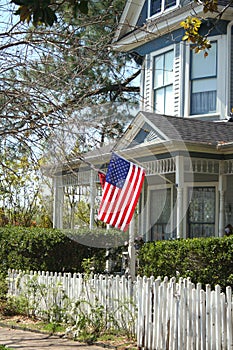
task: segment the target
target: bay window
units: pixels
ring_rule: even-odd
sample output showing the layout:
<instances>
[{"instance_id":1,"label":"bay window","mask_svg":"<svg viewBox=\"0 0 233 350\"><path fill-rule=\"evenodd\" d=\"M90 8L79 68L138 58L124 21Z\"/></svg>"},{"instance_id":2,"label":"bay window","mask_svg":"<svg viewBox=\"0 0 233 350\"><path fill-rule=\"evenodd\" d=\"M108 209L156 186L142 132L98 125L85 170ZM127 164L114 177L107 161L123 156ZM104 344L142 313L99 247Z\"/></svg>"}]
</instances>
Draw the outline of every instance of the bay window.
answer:
<instances>
[{"instance_id":1,"label":"bay window","mask_svg":"<svg viewBox=\"0 0 233 350\"><path fill-rule=\"evenodd\" d=\"M154 93L154 112L161 114L173 115L173 71L174 55L174 51L172 50L162 54L154 57L154 81L153 85Z\"/></svg>"},{"instance_id":2,"label":"bay window","mask_svg":"<svg viewBox=\"0 0 233 350\"><path fill-rule=\"evenodd\" d=\"M197 54L192 51L191 54L191 70L190 74L191 84L191 91L190 114L192 115L216 113L217 88L217 43L214 41L207 57L204 57L203 52Z\"/></svg>"}]
</instances>

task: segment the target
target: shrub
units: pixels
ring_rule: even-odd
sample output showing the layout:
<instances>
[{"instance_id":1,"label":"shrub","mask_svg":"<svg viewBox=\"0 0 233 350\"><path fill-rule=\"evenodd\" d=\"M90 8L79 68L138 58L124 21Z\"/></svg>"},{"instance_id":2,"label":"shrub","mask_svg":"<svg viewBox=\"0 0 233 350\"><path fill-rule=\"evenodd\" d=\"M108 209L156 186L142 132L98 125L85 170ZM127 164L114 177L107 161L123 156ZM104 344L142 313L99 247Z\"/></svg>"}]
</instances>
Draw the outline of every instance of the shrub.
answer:
<instances>
[{"instance_id":1,"label":"shrub","mask_svg":"<svg viewBox=\"0 0 233 350\"><path fill-rule=\"evenodd\" d=\"M63 231L54 229L33 228L15 227L4 227L0 229L0 273L6 274L8 269L27 270L42 270L54 272L82 272L82 260L92 257L95 262L95 273L103 272L105 268L105 249L91 247L85 246L81 244L69 237Z\"/></svg>"},{"instance_id":2,"label":"shrub","mask_svg":"<svg viewBox=\"0 0 233 350\"><path fill-rule=\"evenodd\" d=\"M139 269L139 274L147 276L161 276L163 279L166 275L170 278L175 276L184 277L190 277L193 283L201 282L204 285L209 284L213 287L218 283L223 289L227 286L233 287L233 236L218 238L206 238L184 239L169 241L164 241L152 242L144 244L139 253L139 260L140 264Z\"/></svg>"}]
</instances>

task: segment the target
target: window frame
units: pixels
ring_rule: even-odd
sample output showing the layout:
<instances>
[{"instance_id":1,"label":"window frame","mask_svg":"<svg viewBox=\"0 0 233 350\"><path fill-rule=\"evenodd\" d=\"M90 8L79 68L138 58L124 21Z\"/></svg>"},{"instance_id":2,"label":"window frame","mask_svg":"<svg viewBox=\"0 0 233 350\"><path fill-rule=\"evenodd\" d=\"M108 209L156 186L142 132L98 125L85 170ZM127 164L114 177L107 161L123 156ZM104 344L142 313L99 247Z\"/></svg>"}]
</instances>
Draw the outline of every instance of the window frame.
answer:
<instances>
[{"instance_id":1,"label":"window frame","mask_svg":"<svg viewBox=\"0 0 233 350\"><path fill-rule=\"evenodd\" d=\"M186 182L184 185L184 196L185 202L188 209L189 203L189 193L188 193L190 188L199 187L205 187L203 188L210 187L215 187L215 237L218 237L219 216L219 199L218 182L214 181L206 182L199 181L201 182ZM187 229L188 231L188 212L187 210L185 217L183 229L186 234L184 237L184 238L188 238Z\"/></svg>"},{"instance_id":2,"label":"window frame","mask_svg":"<svg viewBox=\"0 0 233 350\"><path fill-rule=\"evenodd\" d=\"M154 219L152 217L151 207L150 203L151 203L152 192L160 190L164 190L165 191L169 190L170 194L170 216L167 224L165 225L170 225L170 229L171 229L170 233L167 234L170 235L170 239L173 235L174 225L174 213L175 215L174 208L174 186L171 184L161 184L159 185L150 185L148 188L148 199L146 204L147 216L147 225L146 223L147 229L147 241L152 241L152 229L154 224L156 225L157 221L153 223ZM169 239L168 235L166 239Z\"/></svg>"},{"instance_id":3,"label":"window frame","mask_svg":"<svg viewBox=\"0 0 233 350\"><path fill-rule=\"evenodd\" d=\"M184 58L183 65L184 69L182 77L183 95L183 99L181 102L181 107L183 111L182 116L188 118L200 119L205 120L215 120L224 119L227 114L227 103L226 105L227 97L226 84L228 80L228 73L229 69L221 62L227 62L227 35L223 35L219 36L212 36L210 39L217 42L217 82L216 80L217 89L216 113L200 114L191 114L191 93L190 70L190 66L191 54L190 45L185 46L184 54Z\"/></svg>"},{"instance_id":4,"label":"window frame","mask_svg":"<svg viewBox=\"0 0 233 350\"><path fill-rule=\"evenodd\" d=\"M151 4L153 0L148 0L147 19L151 19L160 15L163 13L165 13L174 10L176 8L178 8L180 1L178 0L172 1L175 2L175 5L171 6L166 8L166 0L158 0L159 3L160 1L160 11L157 12L152 14L151 13L152 4Z\"/></svg>"},{"instance_id":5,"label":"window frame","mask_svg":"<svg viewBox=\"0 0 233 350\"><path fill-rule=\"evenodd\" d=\"M190 68L189 72L190 88L190 101L189 112L190 116L201 115L211 115L216 113L217 111L217 93L218 89L217 85L218 77L218 41L216 40L212 40L211 42L216 45L215 59L215 63L214 72L211 74L194 77L192 77L193 69L193 58L195 54L192 50L190 56ZM204 113L193 113L192 111L192 107L193 91L194 87L193 86L196 81L198 83L203 82L208 80L213 80L216 82L216 86L215 90L211 90L216 92L215 101L215 111L211 111ZM204 53L200 52L202 53L196 54L197 55L204 55ZM209 57L205 58L208 59L208 58Z\"/></svg>"},{"instance_id":6,"label":"window frame","mask_svg":"<svg viewBox=\"0 0 233 350\"><path fill-rule=\"evenodd\" d=\"M174 73L175 53L175 49L173 45L172 45L152 54L152 102L152 108L155 113L162 114L166 114L165 105L166 105L165 100L165 91L168 87L172 86L173 102L173 106L174 104ZM173 83L169 84L164 83L164 64L165 60L164 59L166 54L170 53L168 52L173 52L172 74L171 82ZM163 84L158 86L155 86L155 73L156 69L155 68L155 61L158 56L163 56ZM155 91L157 91L161 89L165 90L164 91L163 96L164 101L163 106L163 112L157 111L156 112L155 103ZM169 115L173 115L174 113L174 109L172 106L172 113L169 113Z\"/></svg>"}]
</instances>

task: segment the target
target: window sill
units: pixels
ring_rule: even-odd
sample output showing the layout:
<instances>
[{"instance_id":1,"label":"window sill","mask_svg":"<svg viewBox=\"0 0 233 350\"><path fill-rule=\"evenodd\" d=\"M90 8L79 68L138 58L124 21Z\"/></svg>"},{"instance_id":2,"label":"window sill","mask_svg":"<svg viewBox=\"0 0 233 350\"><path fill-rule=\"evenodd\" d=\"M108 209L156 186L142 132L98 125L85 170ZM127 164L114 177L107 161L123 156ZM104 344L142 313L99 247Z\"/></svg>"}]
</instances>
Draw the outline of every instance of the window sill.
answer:
<instances>
[{"instance_id":1,"label":"window sill","mask_svg":"<svg viewBox=\"0 0 233 350\"><path fill-rule=\"evenodd\" d=\"M186 118L195 119L204 120L208 120L206 121L211 120L209 121L219 120L220 118L220 114L218 113L209 113L211 114L206 114L194 115L190 115L186 116Z\"/></svg>"}]
</instances>

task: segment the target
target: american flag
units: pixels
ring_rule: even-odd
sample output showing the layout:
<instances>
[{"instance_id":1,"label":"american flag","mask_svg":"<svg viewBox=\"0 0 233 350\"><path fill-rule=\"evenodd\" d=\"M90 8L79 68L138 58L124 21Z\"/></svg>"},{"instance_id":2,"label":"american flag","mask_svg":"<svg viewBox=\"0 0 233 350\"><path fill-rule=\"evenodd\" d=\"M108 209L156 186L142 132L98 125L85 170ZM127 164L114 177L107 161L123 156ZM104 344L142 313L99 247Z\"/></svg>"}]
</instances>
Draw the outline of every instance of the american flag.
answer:
<instances>
[{"instance_id":1,"label":"american flag","mask_svg":"<svg viewBox=\"0 0 233 350\"><path fill-rule=\"evenodd\" d=\"M113 153L107 170L105 182L103 189L103 193L98 215L98 219L112 226L120 229L123 231L127 230L139 198L145 176L145 172L143 168Z\"/></svg>"}]
</instances>

